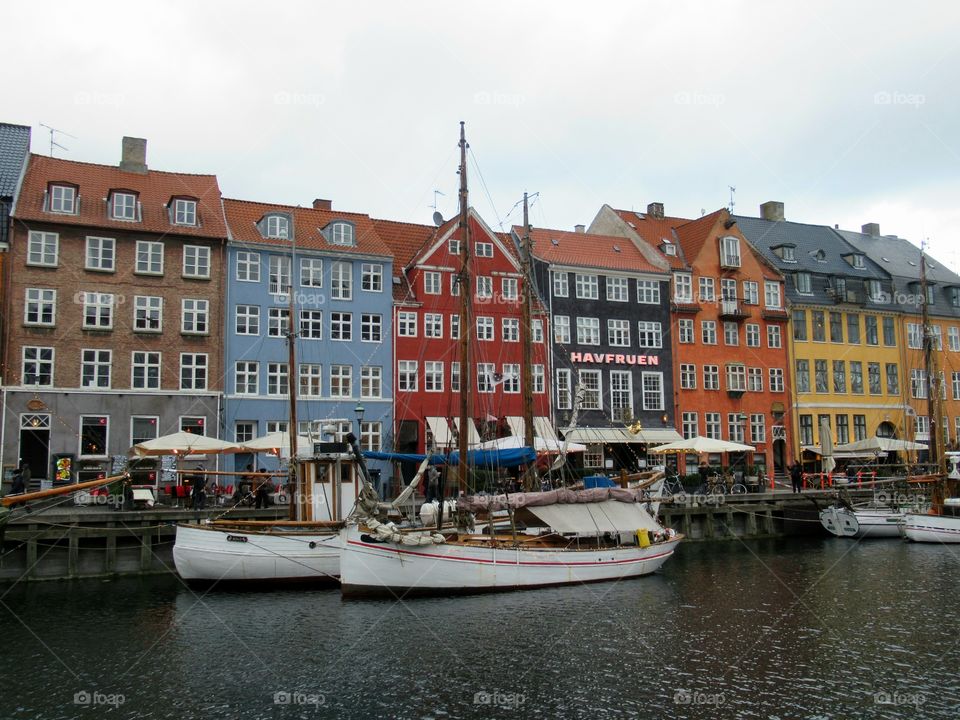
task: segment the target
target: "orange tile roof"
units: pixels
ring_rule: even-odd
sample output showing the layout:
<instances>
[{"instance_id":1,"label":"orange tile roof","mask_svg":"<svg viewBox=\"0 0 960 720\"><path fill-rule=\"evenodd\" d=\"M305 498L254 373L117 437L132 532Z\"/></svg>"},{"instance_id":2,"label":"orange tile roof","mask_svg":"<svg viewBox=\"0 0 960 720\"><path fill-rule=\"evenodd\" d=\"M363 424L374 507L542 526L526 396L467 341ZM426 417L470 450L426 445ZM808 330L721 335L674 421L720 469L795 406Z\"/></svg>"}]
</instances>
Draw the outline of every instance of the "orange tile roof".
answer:
<instances>
[{"instance_id":1,"label":"orange tile roof","mask_svg":"<svg viewBox=\"0 0 960 720\"><path fill-rule=\"evenodd\" d=\"M674 270L690 269L681 251L674 255L667 255L660 250L664 238L675 244L677 239L673 231L677 227L690 221L689 219L673 217L658 218L647 215L625 210L613 210L616 214L634 230L647 244L656 249Z\"/></svg>"},{"instance_id":2,"label":"orange tile roof","mask_svg":"<svg viewBox=\"0 0 960 720\"><path fill-rule=\"evenodd\" d=\"M15 214L16 219L48 222L60 224L214 238L226 238L227 232L221 205L221 194L216 175L198 175L150 170L144 174L119 170L119 167L72 161L31 154ZM44 196L51 182L78 186L79 210L75 216L44 211ZM108 200L111 190L124 190L137 193L142 215L140 222L111 219L108 212ZM197 202L198 226L176 225L170 222L167 207L173 197L195 198Z\"/></svg>"},{"instance_id":3,"label":"orange tile roof","mask_svg":"<svg viewBox=\"0 0 960 720\"><path fill-rule=\"evenodd\" d=\"M371 218L364 214L274 204L224 198L223 202L232 241L289 246L290 241L263 237L256 225L266 214L277 212L289 213L293 217L294 232L298 248L322 250L341 253L356 253L392 256L391 250L379 235ZM329 243L320 231L335 220L344 220L354 224L356 245L348 246Z\"/></svg>"},{"instance_id":4,"label":"orange tile roof","mask_svg":"<svg viewBox=\"0 0 960 720\"><path fill-rule=\"evenodd\" d=\"M374 218L373 223L380 237L393 253L395 260L393 267L393 276L396 281L392 281L393 299L397 302L417 302L416 295L406 275L406 267L426 248L433 243L438 236L440 229L434 226L422 225Z\"/></svg>"},{"instance_id":5,"label":"orange tile roof","mask_svg":"<svg viewBox=\"0 0 960 720\"><path fill-rule=\"evenodd\" d=\"M685 223L675 228L677 238L682 248L684 257L692 264L700 253L705 243L710 236L719 218L726 210L722 209Z\"/></svg>"},{"instance_id":6,"label":"orange tile roof","mask_svg":"<svg viewBox=\"0 0 960 720\"><path fill-rule=\"evenodd\" d=\"M663 274L662 270L653 266L630 240L620 237L538 228L534 228L531 232L532 249L534 256L546 262L564 265L579 266L626 271ZM519 238L523 231L522 226L515 226L514 231Z\"/></svg>"}]
</instances>

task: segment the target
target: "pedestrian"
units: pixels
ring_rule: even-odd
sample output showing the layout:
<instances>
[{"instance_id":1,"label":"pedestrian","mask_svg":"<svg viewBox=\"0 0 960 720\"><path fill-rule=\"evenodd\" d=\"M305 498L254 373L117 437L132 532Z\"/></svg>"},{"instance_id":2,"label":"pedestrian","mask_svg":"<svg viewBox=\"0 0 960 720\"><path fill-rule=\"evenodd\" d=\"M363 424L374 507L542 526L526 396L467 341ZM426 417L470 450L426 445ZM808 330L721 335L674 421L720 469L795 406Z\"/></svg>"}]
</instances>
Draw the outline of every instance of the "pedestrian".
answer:
<instances>
[{"instance_id":1,"label":"pedestrian","mask_svg":"<svg viewBox=\"0 0 960 720\"><path fill-rule=\"evenodd\" d=\"M436 467L432 465L428 467L427 473L426 494L426 502L429 503L439 499L439 472Z\"/></svg>"},{"instance_id":2,"label":"pedestrian","mask_svg":"<svg viewBox=\"0 0 960 720\"><path fill-rule=\"evenodd\" d=\"M261 475L257 478L257 483L255 497L255 508L265 508L269 506L269 491L271 488L270 484L265 474L266 472L264 468L260 468Z\"/></svg>"},{"instance_id":3,"label":"pedestrian","mask_svg":"<svg viewBox=\"0 0 960 720\"><path fill-rule=\"evenodd\" d=\"M191 492L192 500L192 509L197 510L203 509L205 496L205 477L202 466L198 466L192 478L192 488Z\"/></svg>"},{"instance_id":4,"label":"pedestrian","mask_svg":"<svg viewBox=\"0 0 960 720\"><path fill-rule=\"evenodd\" d=\"M23 485L23 493L29 490L31 479L31 470L29 465L26 460L21 460L20 465L20 472Z\"/></svg>"},{"instance_id":5,"label":"pedestrian","mask_svg":"<svg viewBox=\"0 0 960 720\"><path fill-rule=\"evenodd\" d=\"M792 482L793 493L802 493L802 487L803 477L802 468L799 462L795 461L790 469L790 474Z\"/></svg>"},{"instance_id":6,"label":"pedestrian","mask_svg":"<svg viewBox=\"0 0 960 720\"><path fill-rule=\"evenodd\" d=\"M25 492L25 485L23 479L22 469L18 467L13 470L12 477L12 482L10 492L12 494L17 494Z\"/></svg>"}]
</instances>

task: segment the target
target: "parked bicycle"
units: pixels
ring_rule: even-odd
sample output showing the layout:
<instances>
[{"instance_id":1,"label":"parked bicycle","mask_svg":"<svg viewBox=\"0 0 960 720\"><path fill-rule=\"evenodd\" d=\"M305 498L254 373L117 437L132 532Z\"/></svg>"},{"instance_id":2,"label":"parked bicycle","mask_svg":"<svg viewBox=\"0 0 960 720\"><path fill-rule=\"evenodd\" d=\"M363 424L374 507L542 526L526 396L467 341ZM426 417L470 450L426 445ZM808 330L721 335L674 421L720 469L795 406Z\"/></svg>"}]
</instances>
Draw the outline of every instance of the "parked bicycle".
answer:
<instances>
[{"instance_id":1,"label":"parked bicycle","mask_svg":"<svg viewBox=\"0 0 960 720\"><path fill-rule=\"evenodd\" d=\"M662 495L677 497L686 495L686 491L681 481L680 477L677 473L673 473L666 476L662 489Z\"/></svg>"},{"instance_id":2,"label":"parked bicycle","mask_svg":"<svg viewBox=\"0 0 960 720\"><path fill-rule=\"evenodd\" d=\"M746 486L742 483L736 482L734 477L728 473L723 475L716 473L709 477L707 483L701 486L698 492L705 495L745 494L747 490Z\"/></svg>"}]
</instances>

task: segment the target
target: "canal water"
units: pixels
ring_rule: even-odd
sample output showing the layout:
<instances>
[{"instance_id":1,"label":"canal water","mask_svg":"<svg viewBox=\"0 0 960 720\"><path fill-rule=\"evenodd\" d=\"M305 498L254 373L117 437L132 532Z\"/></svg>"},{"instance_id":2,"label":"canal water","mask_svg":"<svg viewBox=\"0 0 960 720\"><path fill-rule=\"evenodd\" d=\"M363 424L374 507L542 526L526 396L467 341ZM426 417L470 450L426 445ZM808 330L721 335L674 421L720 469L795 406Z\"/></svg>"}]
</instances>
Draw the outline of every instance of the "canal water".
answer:
<instances>
[{"instance_id":1,"label":"canal water","mask_svg":"<svg viewBox=\"0 0 960 720\"><path fill-rule=\"evenodd\" d=\"M656 576L625 582L497 595L407 601L342 601L337 591L193 592L172 577L0 586L0 719L118 718L437 718L510 717L521 718L957 718L960 714L960 548L886 541L848 542L836 538L685 544Z\"/></svg>"}]
</instances>

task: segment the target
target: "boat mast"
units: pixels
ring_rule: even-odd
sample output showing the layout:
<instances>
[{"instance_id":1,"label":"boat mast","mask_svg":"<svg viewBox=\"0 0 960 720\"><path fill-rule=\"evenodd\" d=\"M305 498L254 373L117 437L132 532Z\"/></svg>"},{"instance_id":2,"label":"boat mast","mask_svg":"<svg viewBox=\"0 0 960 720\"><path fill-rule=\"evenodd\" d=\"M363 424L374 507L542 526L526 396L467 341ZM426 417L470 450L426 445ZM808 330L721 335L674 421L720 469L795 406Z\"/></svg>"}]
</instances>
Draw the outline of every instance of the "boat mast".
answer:
<instances>
[{"instance_id":1,"label":"boat mast","mask_svg":"<svg viewBox=\"0 0 960 720\"><path fill-rule=\"evenodd\" d=\"M288 349L288 390L290 415L288 420L289 454L288 468L289 518L297 521L301 516L300 490L297 469L298 438L297 417L297 379L295 346L297 331L296 311L293 279L295 271L296 245L294 228L292 239L290 272L288 280L288 329L287 333Z\"/></svg>"},{"instance_id":2,"label":"boat mast","mask_svg":"<svg viewBox=\"0 0 960 720\"><path fill-rule=\"evenodd\" d=\"M469 268L470 254L470 239L468 209L468 195L466 157L465 122L460 122L460 185L459 194L460 212L459 217L460 253L461 265L459 273L460 313L460 329L459 348L461 380L460 395L458 484L460 495L466 494L468 487L468 471L467 460L469 448L469 440L468 423L471 422L472 377L469 354L470 339L473 329L471 308L472 302L472 293Z\"/></svg>"},{"instance_id":3,"label":"boat mast","mask_svg":"<svg viewBox=\"0 0 960 720\"><path fill-rule=\"evenodd\" d=\"M941 402L942 385L937 363L934 345L937 339L929 322L927 269L924 245L921 244L921 272L920 277L922 334L923 332L923 353L924 369L927 379L928 389L927 404L928 408L929 434L928 445L929 449L928 462L936 465L936 472L942 476L945 472L942 448L942 407Z\"/></svg>"},{"instance_id":4,"label":"boat mast","mask_svg":"<svg viewBox=\"0 0 960 720\"><path fill-rule=\"evenodd\" d=\"M523 235L521 243L521 264L523 280L521 301L522 365L522 395L524 426L524 445L535 450L534 443L532 374L532 301L533 291L530 228L528 218L528 195L524 191L523 204ZM525 490L531 490L536 476L536 462L525 475Z\"/></svg>"}]
</instances>

